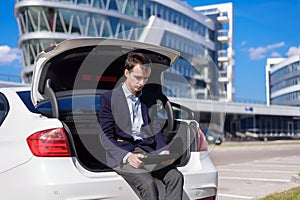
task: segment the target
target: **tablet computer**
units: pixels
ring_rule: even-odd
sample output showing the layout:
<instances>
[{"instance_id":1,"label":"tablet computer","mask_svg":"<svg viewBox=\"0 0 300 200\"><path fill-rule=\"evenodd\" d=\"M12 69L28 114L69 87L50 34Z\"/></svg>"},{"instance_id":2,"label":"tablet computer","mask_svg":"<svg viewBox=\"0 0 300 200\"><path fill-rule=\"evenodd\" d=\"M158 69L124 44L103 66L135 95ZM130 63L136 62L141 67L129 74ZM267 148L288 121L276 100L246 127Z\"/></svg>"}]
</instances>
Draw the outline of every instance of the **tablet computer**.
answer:
<instances>
[{"instance_id":1,"label":"tablet computer","mask_svg":"<svg viewBox=\"0 0 300 200\"><path fill-rule=\"evenodd\" d=\"M143 164L158 164L162 162L163 161L175 159L175 161L178 157L178 154L165 154L161 155L157 154L153 154L149 153L150 154L146 154L145 153L144 158L140 159L145 163Z\"/></svg>"}]
</instances>

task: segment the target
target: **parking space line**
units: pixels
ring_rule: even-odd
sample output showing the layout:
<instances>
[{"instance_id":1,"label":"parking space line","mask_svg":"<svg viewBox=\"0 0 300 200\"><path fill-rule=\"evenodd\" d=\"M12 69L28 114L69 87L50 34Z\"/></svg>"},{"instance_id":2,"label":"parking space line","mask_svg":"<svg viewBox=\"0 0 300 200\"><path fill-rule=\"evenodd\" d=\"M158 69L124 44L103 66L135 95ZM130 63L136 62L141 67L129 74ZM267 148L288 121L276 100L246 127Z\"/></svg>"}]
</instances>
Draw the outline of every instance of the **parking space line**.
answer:
<instances>
[{"instance_id":1,"label":"parking space line","mask_svg":"<svg viewBox=\"0 0 300 200\"><path fill-rule=\"evenodd\" d=\"M219 179L224 179L239 180L243 180L258 181L273 182L289 182L292 180L282 179L274 179L258 178L251 178L243 177L245 178L237 177L219 177Z\"/></svg>"},{"instance_id":2,"label":"parking space line","mask_svg":"<svg viewBox=\"0 0 300 200\"><path fill-rule=\"evenodd\" d=\"M287 171L271 170L255 170L239 169L233 169L225 168L227 169L218 168L218 171L222 171L237 172L254 172L269 173L281 173L296 174L299 172L297 171Z\"/></svg>"},{"instance_id":3,"label":"parking space line","mask_svg":"<svg viewBox=\"0 0 300 200\"><path fill-rule=\"evenodd\" d=\"M230 167L234 166L237 167L242 166L251 165L251 167L268 167L273 166L271 167L286 168L297 168L300 166L298 165L282 165L278 164L275 166L271 164L258 163L250 162L248 163L239 163L229 164L225 166L220 167L218 168L223 168L227 167L226 168L230 166Z\"/></svg>"},{"instance_id":4,"label":"parking space line","mask_svg":"<svg viewBox=\"0 0 300 200\"><path fill-rule=\"evenodd\" d=\"M247 196L235 195L226 194L218 193L218 196L228 197L232 198L243 199L254 199L254 197Z\"/></svg>"},{"instance_id":5,"label":"parking space line","mask_svg":"<svg viewBox=\"0 0 300 200\"><path fill-rule=\"evenodd\" d=\"M258 163L271 164L282 164L283 163L282 159L281 161L279 160L277 161L270 161L260 162L262 161L258 162L254 162L254 163ZM284 161L284 164L293 165L299 165L300 163L300 162L296 162L292 161L294 162Z\"/></svg>"},{"instance_id":6,"label":"parking space line","mask_svg":"<svg viewBox=\"0 0 300 200\"><path fill-rule=\"evenodd\" d=\"M259 163L261 164L252 163L252 166L256 166L265 167L263 166L269 167L269 166L283 168L281 167L288 168L297 168L300 166L298 165L282 165L278 164L275 166L273 165L275 164L269 164Z\"/></svg>"}]
</instances>

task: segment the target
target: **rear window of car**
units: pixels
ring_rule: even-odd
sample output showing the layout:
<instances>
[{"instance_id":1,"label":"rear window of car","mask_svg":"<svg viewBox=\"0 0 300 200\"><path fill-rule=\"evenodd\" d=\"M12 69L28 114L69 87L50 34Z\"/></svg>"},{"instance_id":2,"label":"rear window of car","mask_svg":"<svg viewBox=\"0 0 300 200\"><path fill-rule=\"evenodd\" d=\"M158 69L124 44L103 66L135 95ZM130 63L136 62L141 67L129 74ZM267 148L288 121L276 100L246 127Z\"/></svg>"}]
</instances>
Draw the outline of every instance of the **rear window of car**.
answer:
<instances>
[{"instance_id":1,"label":"rear window of car","mask_svg":"<svg viewBox=\"0 0 300 200\"><path fill-rule=\"evenodd\" d=\"M78 96L71 96L58 98L57 100L59 112L62 117L66 116L75 115L88 115L92 113L98 113L98 112L100 108L100 96L98 95L80 95ZM49 117L52 113L52 108L51 103L48 101L39 104L36 109L41 113Z\"/></svg>"},{"instance_id":2,"label":"rear window of car","mask_svg":"<svg viewBox=\"0 0 300 200\"><path fill-rule=\"evenodd\" d=\"M24 91L20 92L17 92L17 93L28 109L30 111L34 113L39 113L37 109L34 106L31 100L31 98L30 91Z\"/></svg>"},{"instance_id":3,"label":"rear window of car","mask_svg":"<svg viewBox=\"0 0 300 200\"><path fill-rule=\"evenodd\" d=\"M83 95L81 96L73 96L61 98L58 98L58 106L61 114L86 114L92 112L98 112L100 108L100 95ZM51 104L49 101L41 103L35 108L31 100L31 96L30 91L24 91L20 92L17 92L17 93L28 109L30 111L34 113L39 113L43 114L48 115L52 113L52 109Z\"/></svg>"},{"instance_id":4,"label":"rear window of car","mask_svg":"<svg viewBox=\"0 0 300 200\"><path fill-rule=\"evenodd\" d=\"M5 95L4 96L1 92L0 94L0 125L2 124L7 115L9 108L9 106L6 98Z\"/></svg>"}]
</instances>

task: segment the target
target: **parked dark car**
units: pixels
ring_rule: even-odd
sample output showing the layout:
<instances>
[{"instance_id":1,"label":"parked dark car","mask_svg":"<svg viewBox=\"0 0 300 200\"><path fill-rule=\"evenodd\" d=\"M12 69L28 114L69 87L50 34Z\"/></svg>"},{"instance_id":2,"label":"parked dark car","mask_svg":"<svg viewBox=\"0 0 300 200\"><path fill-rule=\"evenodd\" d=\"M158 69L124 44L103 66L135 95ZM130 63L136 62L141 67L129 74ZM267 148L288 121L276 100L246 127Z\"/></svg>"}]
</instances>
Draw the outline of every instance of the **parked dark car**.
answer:
<instances>
[{"instance_id":1,"label":"parked dark car","mask_svg":"<svg viewBox=\"0 0 300 200\"><path fill-rule=\"evenodd\" d=\"M220 134L219 134L212 130L207 129L203 129L205 130L202 130L205 136L208 143L211 144L221 145L223 141L223 140Z\"/></svg>"}]
</instances>

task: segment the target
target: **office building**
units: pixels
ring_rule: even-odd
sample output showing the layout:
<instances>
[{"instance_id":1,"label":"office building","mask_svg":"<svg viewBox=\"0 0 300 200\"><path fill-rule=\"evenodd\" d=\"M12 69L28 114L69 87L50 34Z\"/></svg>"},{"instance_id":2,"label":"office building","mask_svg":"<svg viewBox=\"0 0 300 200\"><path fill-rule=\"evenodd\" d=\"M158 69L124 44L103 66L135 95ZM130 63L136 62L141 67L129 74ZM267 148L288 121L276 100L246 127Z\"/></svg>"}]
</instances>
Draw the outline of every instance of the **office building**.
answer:
<instances>
[{"instance_id":1,"label":"office building","mask_svg":"<svg viewBox=\"0 0 300 200\"><path fill-rule=\"evenodd\" d=\"M296 106L300 106L300 55L295 55L288 58L271 58L267 59L266 68L266 93L267 105L279 105Z\"/></svg>"},{"instance_id":2,"label":"office building","mask_svg":"<svg viewBox=\"0 0 300 200\"><path fill-rule=\"evenodd\" d=\"M19 46L22 50L23 56L23 69L21 75L23 82L27 83L31 81L34 61L38 53L47 47L69 38L82 37L98 37L117 38L129 40L136 40L172 48L181 52L182 58L169 70L164 75L164 80L167 90L168 96L174 96L187 98L210 99L225 101L232 101L234 97L233 74L233 54L232 43L233 39L232 28L232 3L227 3L213 9L209 6L208 11L203 14L206 8L197 7L196 10L187 4L178 0L62 0L17 0L15 6L15 15L19 28Z\"/></svg>"},{"instance_id":3,"label":"office building","mask_svg":"<svg viewBox=\"0 0 300 200\"><path fill-rule=\"evenodd\" d=\"M204 15L207 16L213 20L215 25L215 37L214 42L216 51L213 53L217 53L217 56L214 56L215 60L213 61L218 64L219 74L218 82L224 86L224 95L226 100L234 101L235 88L234 83L234 51L233 44L234 46L233 30L234 26L233 19L234 19L233 14L233 7L232 3L223 3L221 4L210 5L195 7L194 9Z\"/></svg>"}]
</instances>

